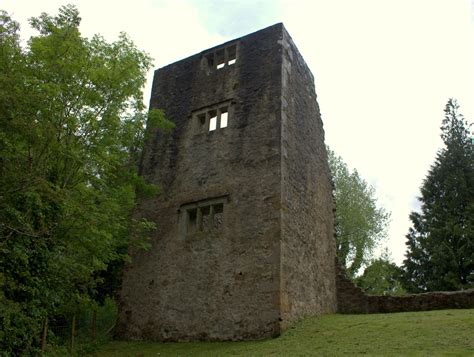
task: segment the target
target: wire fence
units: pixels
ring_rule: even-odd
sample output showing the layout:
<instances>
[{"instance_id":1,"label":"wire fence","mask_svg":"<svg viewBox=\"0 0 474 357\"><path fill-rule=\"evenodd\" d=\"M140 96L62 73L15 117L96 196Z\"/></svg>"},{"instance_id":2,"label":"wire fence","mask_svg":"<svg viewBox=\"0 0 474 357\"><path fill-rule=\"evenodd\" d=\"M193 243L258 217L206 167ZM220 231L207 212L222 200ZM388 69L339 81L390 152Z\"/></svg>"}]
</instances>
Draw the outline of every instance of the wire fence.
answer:
<instances>
[{"instance_id":1,"label":"wire fence","mask_svg":"<svg viewBox=\"0 0 474 357\"><path fill-rule=\"evenodd\" d=\"M41 351L46 354L59 355L63 354L76 355L82 355L93 351L96 346L112 338L114 332L117 314L116 303L111 300L106 302L103 306L85 309L76 314L63 314L49 317L44 320L43 327L41 333Z\"/></svg>"}]
</instances>

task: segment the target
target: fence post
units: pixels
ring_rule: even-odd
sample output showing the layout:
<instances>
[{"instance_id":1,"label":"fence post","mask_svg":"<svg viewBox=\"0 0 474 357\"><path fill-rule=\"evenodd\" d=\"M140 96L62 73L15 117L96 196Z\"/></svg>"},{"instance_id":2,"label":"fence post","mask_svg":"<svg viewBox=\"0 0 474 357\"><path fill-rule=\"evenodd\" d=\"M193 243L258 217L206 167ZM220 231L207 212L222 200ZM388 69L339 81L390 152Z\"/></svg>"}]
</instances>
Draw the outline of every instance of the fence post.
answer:
<instances>
[{"instance_id":1,"label":"fence post","mask_svg":"<svg viewBox=\"0 0 474 357\"><path fill-rule=\"evenodd\" d=\"M71 355L74 349L74 341L76 325L76 315L73 315L71 329L71 337L70 350Z\"/></svg>"},{"instance_id":2,"label":"fence post","mask_svg":"<svg viewBox=\"0 0 474 357\"><path fill-rule=\"evenodd\" d=\"M96 338L96 325L97 313L97 309L95 308L93 308L92 322L91 331L91 336L92 342L95 342Z\"/></svg>"},{"instance_id":3,"label":"fence post","mask_svg":"<svg viewBox=\"0 0 474 357\"><path fill-rule=\"evenodd\" d=\"M48 329L48 318L46 317L44 321L43 327L43 331L41 341L41 347L40 345L41 350L41 354L43 354L45 350L47 337Z\"/></svg>"}]
</instances>

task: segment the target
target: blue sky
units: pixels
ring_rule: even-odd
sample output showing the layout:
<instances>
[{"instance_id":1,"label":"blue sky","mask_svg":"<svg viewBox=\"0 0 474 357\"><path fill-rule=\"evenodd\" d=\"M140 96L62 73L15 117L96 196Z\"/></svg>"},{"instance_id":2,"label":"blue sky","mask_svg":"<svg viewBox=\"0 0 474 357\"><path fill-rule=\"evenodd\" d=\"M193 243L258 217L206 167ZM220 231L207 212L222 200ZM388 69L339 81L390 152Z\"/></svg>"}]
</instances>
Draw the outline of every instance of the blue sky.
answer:
<instances>
[{"instance_id":1,"label":"blue sky","mask_svg":"<svg viewBox=\"0 0 474 357\"><path fill-rule=\"evenodd\" d=\"M55 13L60 5L68 3L77 4L83 19L81 30L86 37L98 32L111 41L122 31L127 32L137 45L155 57L155 69L221 43L279 22L283 22L315 76L315 83L326 134L326 142L368 181L376 187L380 203L393 214L387 244L396 263L401 263L405 249L404 242L410 223L407 215L418 206L416 199L421 184L441 145L439 135L444 106L449 97L457 98L467 119L472 123L474 116L474 29L472 1L468 0L270 0L238 1L220 0L136 0L132 1L88 0L65 1L55 0L30 1L24 0L2 0L0 7L11 13L22 25L22 35L25 40L31 35L26 19L42 12ZM145 96L148 102L152 76L150 71Z\"/></svg>"}]
</instances>

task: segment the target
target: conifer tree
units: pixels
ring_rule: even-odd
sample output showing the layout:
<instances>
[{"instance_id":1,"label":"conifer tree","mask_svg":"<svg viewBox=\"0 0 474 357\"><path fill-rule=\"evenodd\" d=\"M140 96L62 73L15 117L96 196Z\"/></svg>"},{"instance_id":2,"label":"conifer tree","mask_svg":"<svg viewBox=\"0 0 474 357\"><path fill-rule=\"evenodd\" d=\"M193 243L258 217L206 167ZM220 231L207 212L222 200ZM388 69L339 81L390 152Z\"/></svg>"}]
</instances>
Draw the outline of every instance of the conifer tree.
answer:
<instances>
[{"instance_id":1,"label":"conifer tree","mask_svg":"<svg viewBox=\"0 0 474 357\"><path fill-rule=\"evenodd\" d=\"M413 225L407 235L407 250L404 265L405 284L408 291L415 292L464 289L474 286L474 151L469 132L470 126L459 112L459 106L455 99L449 99L445 108L445 116L441 127L443 140L445 147L440 150L421 187L421 212L412 212L410 216Z\"/></svg>"}]
</instances>

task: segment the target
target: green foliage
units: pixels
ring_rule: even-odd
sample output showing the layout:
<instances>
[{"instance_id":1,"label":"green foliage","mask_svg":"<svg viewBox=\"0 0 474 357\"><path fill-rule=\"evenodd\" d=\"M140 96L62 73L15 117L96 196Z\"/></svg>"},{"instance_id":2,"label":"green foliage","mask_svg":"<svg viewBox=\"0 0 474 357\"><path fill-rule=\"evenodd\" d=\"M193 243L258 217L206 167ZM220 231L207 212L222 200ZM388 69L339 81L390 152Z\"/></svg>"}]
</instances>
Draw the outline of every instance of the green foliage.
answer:
<instances>
[{"instance_id":1,"label":"green foliage","mask_svg":"<svg viewBox=\"0 0 474 357\"><path fill-rule=\"evenodd\" d=\"M262 341L218 342L192 342L180 343L136 342L114 341L102 347L96 354L101 357L138 356L276 356L354 356L362 355L369 356L470 356L474 349L474 340L471 335L474 328L474 309L466 310L443 310L439 311L357 315L328 315L308 318L294 325L279 337Z\"/></svg>"},{"instance_id":2,"label":"green foliage","mask_svg":"<svg viewBox=\"0 0 474 357\"><path fill-rule=\"evenodd\" d=\"M402 286L401 280L402 278L402 269L393 262L387 249L386 249L378 259L372 259L365 269L363 274L355 279L355 283L365 291L366 293L374 295L403 295L405 292Z\"/></svg>"},{"instance_id":3,"label":"green foliage","mask_svg":"<svg viewBox=\"0 0 474 357\"><path fill-rule=\"evenodd\" d=\"M71 354L71 329L73 316L69 314L59 315L49 319L48 339L49 343L45 352L45 356L81 356L88 355L95 352L99 346L111 341L113 337L113 328L116 322L118 312L116 301L110 298L106 298L101 306L95 306L95 303L84 304L81 308L75 315L75 336L73 349ZM94 323L94 310L95 312L95 320L94 341L92 337Z\"/></svg>"},{"instance_id":4,"label":"green foliage","mask_svg":"<svg viewBox=\"0 0 474 357\"><path fill-rule=\"evenodd\" d=\"M458 103L451 98L445 106L445 116L441 127L443 140L445 147L438 152L435 162L431 167L421 187L421 212L413 212L409 215L413 225L410 229L407 238L407 251L404 263L406 289L413 292L444 290L456 290L474 287L474 147L469 136L469 126L460 113Z\"/></svg>"},{"instance_id":5,"label":"green foliage","mask_svg":"<svg viewBox=\"0 0 474 357\"><path fill-rule=\"evenodd\" d=\"M19 26L4 12L0 12L0 268L2 272L1 287L0 350L11 354L32 353L37 345L44 317L76 309L91 298L98 298L97 287L104 279L103 274L112 263L120 265L127 256L126 249L133 223L131 215L138 194L156 194L156 187L146 184L136 171L144 139L144 127L147 116L142 100L142 89L151 60L148 55L140 51L124 33L116 41L108 44L100 35L86 40L79 32L80 17L76 8L70 5L61 8L57 17L43 14L29 22L40 34L30 39L25 49L19 45ZM160 112L149 115L159 117L158 126L168 129L172 126ZM141 230L154 228L152 222L137 222ZM144 246L142 235L136 244Z\"/></svg>"},{"instance_id":6,"label":"green foliage","mask_svg":"<svg viewBox=\"0 0 474 357\"><path fill-rule=\"evenodd\" d=\"M354 277L359 269L368 263L374 249L381 240L386 237L386 230L389 223L390 214L386 212L384 208L378 207L375 195L375 189L359 176L357 169L351 172L343 160L328 148L329 165L332 173L335 188L334 193L336 209L337 254L339 261L345 266L349 276Z\"/></svg>"}]
</instances>

